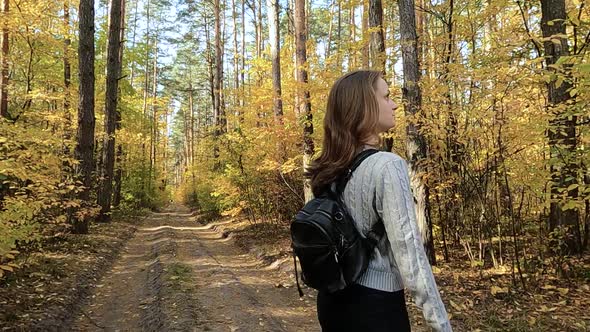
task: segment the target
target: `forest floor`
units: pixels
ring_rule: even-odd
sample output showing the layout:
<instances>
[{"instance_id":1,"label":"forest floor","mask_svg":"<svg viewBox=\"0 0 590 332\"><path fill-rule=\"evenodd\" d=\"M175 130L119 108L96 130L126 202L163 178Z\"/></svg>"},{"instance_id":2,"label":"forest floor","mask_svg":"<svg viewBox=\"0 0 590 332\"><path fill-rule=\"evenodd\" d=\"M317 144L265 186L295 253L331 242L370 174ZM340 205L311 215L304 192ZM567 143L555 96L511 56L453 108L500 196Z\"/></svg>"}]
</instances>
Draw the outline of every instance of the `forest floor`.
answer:
<instances>
[{"instance_id":1,"label":"forest floor","mask_svg":"<svg viewBox=\"0 0 590 332\"><path fill-rule=\"evenodd\" d=\"M18 271L0 283L0 330L55 331L319 331L315 310L315 291L304 288L305 296L299 299L293 278L292 258L289 253L289 237L283 226L267 222L251 223L246 220L225 218L209 221L203 216L192 214L186 207L173 205L162 211L139 218L105 224L93 224L90 235L63 235L62 239L45 244L38 252L29 254ZM590 331L590 278L556 278L547 274L528 284L526 292L512 287L510 274L503 270L467 268L460 258L444 264L433 269L455 331ZM408 304L414 331L426 331L420 310L410 300ZM590 267L589 260L579 259L578 267Z\"/></svg>"}]
</instances>

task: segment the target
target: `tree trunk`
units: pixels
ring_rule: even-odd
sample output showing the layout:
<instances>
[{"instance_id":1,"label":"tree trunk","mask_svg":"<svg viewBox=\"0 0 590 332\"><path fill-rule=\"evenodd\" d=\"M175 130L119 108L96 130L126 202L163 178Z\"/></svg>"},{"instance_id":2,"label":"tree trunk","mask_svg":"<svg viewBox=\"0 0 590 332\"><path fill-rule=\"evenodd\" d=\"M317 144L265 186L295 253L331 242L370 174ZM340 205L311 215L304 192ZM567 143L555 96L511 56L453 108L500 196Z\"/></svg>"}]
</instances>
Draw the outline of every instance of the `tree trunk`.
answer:
<instances>
[{"instance_id":1,"label":"tree trunk","mask_svg":"<svg viewBox=\"0 0 590 332\"><path fill-rule=\"evenodd\" d=\"M325 59L326 63L330 56L331 52L331 47L333 36L333 26L334 20L333 20L335 8L336 1L332 0L329 11L330 15L329 16L329 24L327 40L325 50Z\"/></svg>"},{"instance_id":2,"label":"tree trunk","mask_svg":"<svg viewBox=\"0 0 590 332\"><path fill-rule=\"evenodd\" d=\"M115 162L117 167L115 172L114 179L113 205L116 209L120 204L121 200L122 182L122 174L123 168L122 170L123 165L122 164L123 148L121 142L117 146L116 160Z\"/></svg>"},{"instance_id":3,"label":"tree trunk","mask_svg":"<svg viewBox=\"0 0 590 332\"><path fill-rule=\"evenodd\" d=\"M211 48L211 41L209 24L205 16L205 29L206 49L205 54L206 52L206 60L208 67L209 94L210 94L211 101L214 111L214 125L217 121L216 114L216 105L215 82L214 61Z\"/></svg>"},{"instance_id":4,"label":"tree trunk","mask_svg":"<svg viewBox=\"0 0 590 332\"><path fill-rule=\"evenodd\" d=\"M385 63L386 59L385 50L385 35L383 25L383 17L382 0L370 0L369 5L369 27L371 30L369 54L370 54L370 67L374 69L382 71L385 75ZM379 31L374 31L375 28Z\"/></svg>"},{"instance_id":5,"label":"tree trunk","mask_svg":"<svg viewBox=\"0 0 590 332\"><path fill-rule=\"evenodd\" d=\"M415 123L409 122L406 129L408 137L407 142L407 153L409 160L411 181L417 203L416 209L418 226L421 232L427 256L431 264L435 265L436 261L432 233L432 223L430 213L429 186L420 180L421 174L425 173L424 162L426 157L427 149L425 137L421 132L421 120ZM416 31L414 0L398 0L400 19L400 34L404 76L403 97L406 115L419 119L422 101L421 90L419 84L420 76L418 54L418 43Z\"/></svg>"},{"instance_id":6,"label":"tree trunk","mask_svg":"<svg viewBox=\"0 0 590 332\"><path fill-rule=\"evenodd\" d=\"M106 78L105 105L105 138L103 148L103 160L101 172L101 181L98 193L98 203L101 207L100 215L97 220L105 222L111 219L110 213L111 209L115 155L115 130L117 119L118 85L121 69L120 55L122 16L123 0L111 0L110 9L110 20L108 36Z\"/></svg>"},{"instance_id":7,"label":"tree trunk","mask_svg":"<svg viewBox=\"0 0 590 332\"><path fill-rule=\"evenodd\" d=\"M113 205L115 208L119 206L121 201L122 179L123 167L122 163L123 155L123 148L121 142L117 146L117 151L115 163L116 167L114 178L114 182ZM120 67L120 77L122 74L123 55L124 49L125 41L125 30L126 22L125 24L126 12L126 0L122 0L121 16L121 20L120 39L121 45L119 48L119 52L118 56ZM121 113L120 108L117 108L116 113L116 126L115 130L118 131L121 129ZM119 94L118 98L122 97L121 96L119 87Z\"/></svg>"},{"instance_id":8,"label":"tree trunk","mask_svg":"<svg viewBox=\"0 0 590 332\"><path fill-rule=\"evenodd\" d=\"M70 32L70 10L68 1L64 1L64 15L63 19L64 29L64 51L63 55L64 77L64 98L63 102L64 112L63 138L64 138L63 147L63 152L64 156L71 157L71 152L68 143L72 136L72 114L70 109L71 95L70 91L71 79L71 66L69 57L70 55L71 39L69 38ZM64 175L71 173L68 169L72 166L67 161L63 161Z\"/></svg>"},{"instance_id":9,"label":"tree trunk","mask_svg":"<svg viewBox=\"0 0 590 332\"><path fill-rule=\"evenodd\" d=\"M295 0L295 8L294 12L295 19L296 57L296 64L298 87L298 118L303 118L303 169L306 170L314 153L314 143L312 138L313 130L313 126L311 108L310 93L307 86L308 80L308 75L306 67L307 58L306 51L307 30L305 23L305 0ZM304 180L304 196L306 202L314 198L309 180Z\"/></svg>"},{"instance_id":10,"label":"tree trunk","mask_svg":"<svg viewBox=\"0 0 590 332\"><path fill-rule=\"evenodd\" d=\"M139 0L135 0L134 18L134 22L132 35L132 39L131 50L135 49L136 34L138 17L138 6ZM133 87L135 68L136 63L134 60L130 60L130 86Z\"/></svg>"},{"instance_id":11,"label":"tree trunk","mask_svg":"<svg viewBox=\"0 0 590 332\"><path fill-rule=\"evenodd\" d=\"M273 97L273 110L279 125L282 125L282 119L283 113L281 95L281 83L280 60L280 46L279 23L279 11L278 0L267 0L267 10L269 30L270 48L272 67Z\"/></svg>"},{"instance_id":12,"label":"tree trunk","mask_svg":"<svg viewBox=\"0 0 590 332\"><path fill-rule=\"evenodd\" d=\"M342 6L341 4L342 0L337 0L338 7L337 18L337 38L336 59L336 63L337 67L341 72L343 67L342 64L341 57L342 35Z\"/></svg>"},{"instance_id":13,"label":"tree trunk","mask_svg":"<svg viewBox=\"0 0 590 332\"><path fill-rule=\"evenodd\" d=\"M193 90L192 85L193 84L189 83L189 110L190 114L189 127L189 157L191 168L191 173L194 178L194 171L192 168L194 165L194 159L195 155L194 151L195 141L195 127L194 118L195 116L194 111Z\"/></svg>"},{"instance_id":14,"label":"tree trunk","mask_svg":"<svg viewBox=\"0 0 590 332\"><path fill-rule=\"evenodd\" d=\"M257 18L258 26L257 24L258 35L257 56L259 58L261 57L263 48L264 48L262 28L263 24L262 23L262 0L259 0L257 8ZM257 0L253 0L254 2Z\"/></svg>"},{"instance_id":15,"label":"tree trunk","mask_svg":"<svg viewBox=\"0 0 590 332\"><path fill-rule=\"evenodd\" d=\"M146 9L146 34L145 39L146 41L144 69L143 101L142 112L142 134L147 136L149 127L147 109L147 102L149 95L148 91L149 87L149 70L150 50L149 46L150 40L150 6L151 0L148 0L145 5ZM147 175L142 176L141 182L142 186L142 193L147 193L147 187L151 172L150 168ZM147 145L144 140L142 143L142 167L145 167L146 163ZM145 197L147 196L142 194L142 205L146 202Z\"/></svg>"},{"instance_id":16,"label":"tree trunk","mask_svg":"<svg viewBox=\"0 0 590 332\"><path fill-rule=\"evenodd\" d=\"M8 82L9 78L8 73L8 66L9 44L9 31L7 25L9 24L5 22L2 27L1 42L0 41L2 52L1 50L0 71L1 71L0 78L0 116L7 119L11 119L10 115L8 112ZM2 0L2 12L4 16L8 15L9 9L9 0Z\"/></svg>"},{"instance_id":17,"label":"tree trunk","mask_svg":"<svg viewBox=\"0 0 590 332\"><path fill-rule=\"evenodd\" d=\"M95 57L94 34L94 0L80 0L78 15L79 19L79 43L78 47L79 65L79 96L77 142L75 152L75 157L79 162L75 168L76 177L81 181L84 187L79 193L79 198L84 201L89 201L92 178L92 174L94 163L93 153L94 147L94 130L95 126L94 103L94 61ZM80 234L84 234L88 233L88 219L85 218L81 219L75 219L73 225L73 232Z\"/></svg>"},{"instance_id":18,"label":"tree trunk","mask_svg":"<svg viewBox=\"0 0 590 332\"><path fill-rule=\"evenodd\" d=\"M66 125L70 125L71 118L69 110L70 106L70 91L69 91L71 80L71 68L69 56L69 52L71 41L69 37L70 29L69 30L70 19L69 6L67 0L64 4L64 36L65 34L64 43L64 54L63 58L64 72L64 109L66 113L66 117L67 121Z\"/></svg>"},{"instance_id":19,"label":"tree trunk","mask_svg":"<svg viewBox=\"0 0 590 332\"><path fill-rule=\"evenodd\" d=\"M237 19L236 6L236 0L232 0L232 11L233 33L233 44L234 48L233 57L233 72L234 80L233 84L234 92L234 107L240 104L240 100L238 91L239 89L239 60L238 37Z\"/></svg>"},{"instance_id":20,"label":"tree trunk","mask_svg":"<svg viewBox=\"0 0 590 332\"><path fill-rule=\"evenodd\" d=\"M549 110L553 116L549 124L548 137L551 162L550 170L551 174L550 190L551 194L549 229L551 231L561 228L565 235L565 247L561 248L564 253L568 254L579 253L581 249L581 233L579 221L579 212L577 208L567 208L565 204L576 200L578 196L578 188L576 146L576 133L577 117L568 113L569 108L567 103L570 98L569 91L572 87L567 66L562 67L564 72L559 73L554 66L561 56L569 56L569 48L566 36L566 26L567 14L564 0L541 0L541 7L542 14L541 25L544 40L545 57L548 70L558 75L548 83L548 94ZM557 83L558 79L562 83ZM559 192L565 190L565 193Z\"/></svg>"},{"instance_id":21,"label":"tree trunk","mask_svg":"<svg viewBox=\"0 0 590 332\"><path fill-rule=\"evenodd\" d=\"M152 74L152 90L151 94L152 98L152 102L151 106L152 112L152 129L151 138L150 161L150 176L155 180L157 176L156 172L157 152L158 136L159 132L158 127L158 113L157 115L158 108L156 104L157 91L158 79L157 81L158 65L158 29L154 36L154 52Z\"/></svg>"},{"instance_id":22,"label":"tree trunk","mask_svg":"<svg viewBox=\"0 0 590 332\"><path fill-rule=\"evenodd\" d=\"M245 35L246 27L245 29L246 24L245 19L245 1L247 0L242 0L241 5L242 12L241 13L241 21L242 25L241 34L241 77L242 97L240 100L240 106L244 107L245 91L245 66L246 44Z\"/></svg>"},{"instance_id":23,"label":"tree trunk","mask_svg":"<svg viewBox=\"0 0 590 332\"><path fill-rule=\"evenodd\" d=\"M349 10L349 16L350 22L349 26L350 30L349 51L348 58L349 56L348 65L348 70L350 71L356 68L356 45L355 47L356 39L356 34L355 11L355 7L356 6L352 5Z\"/></svg>"},{"instance_id":24,"label":"tree trunk","mask_svg":"<svg viewBox=\"0 0 590 332\"><path fill-rule=\"evenodd\" d=\"M369 22L368 13L369 15L369 0L361 0L361 9L362 31L361 36L362 48L361 52L362 62L362 68L370 68L370 37L367 41L368 34Z\"/></svg>"},{"instance_id":25,"label":"tree trunk","mask_svg":"<svg viewBox=\"0 0 590 332\"><path fill-rule=\"evenodd\" d=\"M215 28L214 32L215 34L215 60L214 93L215 127L216 125L215 134L217 137L222 133L225 127L225 118L222 112L221 98L222 78L223 68L221 42L221 15L220 0L215 0L214 2L215 22L214 20Z\"/></svg>"}]
</instances>

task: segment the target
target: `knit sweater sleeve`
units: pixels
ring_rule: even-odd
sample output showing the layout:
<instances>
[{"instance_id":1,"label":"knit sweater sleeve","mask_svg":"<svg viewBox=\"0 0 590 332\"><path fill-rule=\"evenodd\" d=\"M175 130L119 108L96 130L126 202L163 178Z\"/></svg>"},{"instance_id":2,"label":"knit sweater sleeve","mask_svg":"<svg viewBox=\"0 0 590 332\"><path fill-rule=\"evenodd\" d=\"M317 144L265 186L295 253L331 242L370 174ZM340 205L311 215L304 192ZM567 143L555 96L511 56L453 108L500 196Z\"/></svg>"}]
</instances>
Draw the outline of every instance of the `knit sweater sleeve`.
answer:
<instances>
[{"instance_id":1,"label":"knit sweater sleeve","mask_svg":"<svg viewBox=\"0 0 590 332\"><path fill-rule=\"evenodd\" d=\"M384 166L381 179L376 182L377 197L383 197L377 203L377 210L383 220L388 238L391 245L396 264L400 271L405 288L409 290L417 305L422 308L424 317L429 325L436 331L448 332L452 330L445 308L438 291L433 274L424 249L420 233L417 226L414 201L410 187L408 168L406 162L400 158L386 161Z\"/></svg>"}]
</instances>

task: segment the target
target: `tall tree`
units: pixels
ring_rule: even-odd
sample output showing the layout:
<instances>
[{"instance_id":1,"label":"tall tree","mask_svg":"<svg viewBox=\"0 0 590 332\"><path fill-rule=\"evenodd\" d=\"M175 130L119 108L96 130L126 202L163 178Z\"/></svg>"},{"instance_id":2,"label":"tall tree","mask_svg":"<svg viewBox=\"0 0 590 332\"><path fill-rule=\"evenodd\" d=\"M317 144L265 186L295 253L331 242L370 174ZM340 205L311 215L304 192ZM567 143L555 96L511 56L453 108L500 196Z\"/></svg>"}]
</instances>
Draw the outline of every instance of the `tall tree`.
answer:
<instances>
[{"instance_id":1,"label":"tall tree","mask_svg":"<svg viewBox=\"0 0 590 332\"><path fill-rule=\"evenodd\" d=\"M70 106L70 95L71 73L71 66L69 57L71 41L70 36L69 38L70 32L69 28L70 26L70 10L68 0L64 1L64 33L66 37L64 39L64 54L63 58L64 72L64 107L66 114L66 132L69 130L71 118L69 110Z\"/></svg>"},{"instance_id":2,"label":"tall tree","mask_svg":"<svg viewBox=\"0 0 590 332\"><path fill-rule=\"evenodd\" d=\"M79 162L76 166L75 171L77 178L80 179L84 187L79 194L79 198L84 201L89 201L92 178L92 174L94 167L94 158L93 154L94 146L94 131L95 127L94 98L95 79L94 72L95 49L94 40L94 0L80 0L78 13L79 19L79 42L78 49L79 71L79 94L78 117L77 143L75 150L75 157ZM84 217L74 220L73 231L76 233L84 234L88 232L88 219Z\"/></svg>"},{"instance_id":3,"label":"tall tree","mask_svg":"<svg viewBox=\"0 0 590 332\"><path fill-rule=\"evenodd\" d=\"M239 60L238 37L237 17L236 8L236 0L232 0L232 16L233 38L233 78L234 80L233 85L233 89L235 89L235 95L238 96L239 82ZM234 98L234 102L237 106L239 103L238 98Z\"/></svg>"},{"instance_id":4,"label":"tall tree","mask_svg":"<svg viewBox=\"0 0 590 332\"><path fill-rule=\"evenodd\" d=\"M123 144L119 141L117 144L116 160L115 161L116 168L114 178L113 207L119 207L121 199L122 183L123 167L122 163L123 157ZM124 49L125 29L126 24L125 20L126 14L126 0L122 0L121 16L120 39L121 46L119 48L119 52L118 56L120 65L120 71L119 76L122 76L123 53ZM116 110L116 122L115 131L119 131L121 128L121 120L122 122L120 106ZM121 90L119 85L118 98L121 99Z\"/></svg>"},{"instance_id":5,"label":"tall tree","mask_svg":"<svg viewBox=\"0 0 590 332\"><path fill-rule=\"evenodd\" d=\"M370 67L381 71L385 74L385 64L386 60L385 51L385 34L383 24L383 15L382 0L369 0L369 6L368 21L370 32L371 30L370 38L369 51Z\"/></svg>"},{"instance_id":6,"label":"tall tree","mask_svg":"<svg viewBox=\"0 0 590 332\"><path fill-rule=\"evenodd\" d=\"M152 71L151 114L152 118L151 122L150 147L150 169L149 174L155 179L157 175L156 168L157 151L158 139L159 128L158 113L158 107L156 103L158 82L158 51L159 53L158 44L158 29L156 29L154 35L154 53L153 60Z\"/></svg>"},{"instance_id":7,"label":"tall tree","mask_svg":"<svg viewBox=\"0 0 590 332\"><path fill-rule=\"evenodd\" d=\"M578 167L576 157L576 132L577 116L567 111L570 107L567 103L571 97L569 93L572 85L567 66L556 65L560 58L569 55L569 49L566 31L567 14L565 0L541 0L541 6L542 14L541 25L544 41L545 58L548 70L552 72L552 77L548 85L548 106L552 116L549 125L548 136L551 162L550 167L551 174L550 187L551 197L549 223L549 230L553 231L560 227L565 234L566 248L562 248L568 253L576 253L581 251L581 234L579 222L579 213L576 207L566 207L567 202L575 201L578 196ZM566 200L562 199L564 189Z\"/></svg>"},{"instance_id":8,"label":"tall tree","mask_svg":"<svg viewBox=\"0 0 590 332\"><path fill-rule=\"evenodd\" d=\"M422 93L419 85L420 77L418 53L418 40L416 32L416 26L414 0L398 0L398 4L400 16L400 33L404 80L403 87L403 101L406 115L413 118L406 127L407 136L406 147L409 160L411 181L416 201L417 222L424 242L427 256L432 265L436 263L432 233L432 222L430 216L429 187L420 178L425 172L424 166L427 150L425 137L421 132L420 120L422 103Z\"/></svg>"},{"instance_id":9,"label":"tall tree","mask_svg":"<svg viewBox=\"0 0 590 332\"><path fill-rule=\"evenodd\" d=\"M282 117L283 113L281 95L281 82L280 59L280 44L279 21L279 7L278 0L267 0L267 9L269 33L270 45L270 51L272 67L273 98L273 110L276 118L281 125L282 123Z\"/></svg>"},{"instance_id":10,"label":"tall tree","mask_svg":"<svg viewBox=\"0 0 590 332\"><path fill-rule=\"evenodd\" d=\"M8 112L8 82L9 78L8 69L9 40L9 33L7 20L5 20L2 27L2 31L0 40L1 48L0 71L1 71L0 78L0 116L5 118L10 119L10 115ZM2 14L5 18L9 12L9 0L2 0Z\"/></svg>"},{"instance_id":11,"label":"tall tree","mask_svg":"<svg viewBox=\"0 0 590 332\"><path fill-rule=\"evenodd\" d=\"M110 19L108 37L106 79L105 108L105 119L104 123L105 133L103 152L103 160L101 172L101 180L98 195L98 203L101 207L99 218L100 221L109 221L111 208L115 155L115 130L117 119L118 85L121 69L120 53L121 43L122 12L124 0L111 0L110 5Z\"/></svg>"},{"instance_id":12,"label":"tall tree","mask_svg":"<svg viewBox=\"0 0 590 332\"><path fill-rule=\"evenodd\" d=\"M303 169L306 169L309 164L314 153L314 143L312 139L313 127L311 108L310 93L307 86L308 80L308 73L306 68L307 56L306 42L307 40L307 31L305 21L306 16L305 9L305 0L295 0L295 19L296 57L296 64L298 87L298 117L303 123ZM312 199L313 194L311 188L310 182L304 179L304 196L306 202Z\"/></svg>"},{"instance_id":13,"label":"tall tree","mask_svg":"<svg viewBox=\"0 0 590 332\"><path fill-rule=\"evenodd\" d=\"M216 136L224 132L225 132L226 124L225 112L223 102L222 104L221 90L223 86L223 56L221 36L222 33L221 28L221 7L220 0L214 0L215 30L215 64L214 87L214 106L215 114Z\"/></svg>"}]
</instances>

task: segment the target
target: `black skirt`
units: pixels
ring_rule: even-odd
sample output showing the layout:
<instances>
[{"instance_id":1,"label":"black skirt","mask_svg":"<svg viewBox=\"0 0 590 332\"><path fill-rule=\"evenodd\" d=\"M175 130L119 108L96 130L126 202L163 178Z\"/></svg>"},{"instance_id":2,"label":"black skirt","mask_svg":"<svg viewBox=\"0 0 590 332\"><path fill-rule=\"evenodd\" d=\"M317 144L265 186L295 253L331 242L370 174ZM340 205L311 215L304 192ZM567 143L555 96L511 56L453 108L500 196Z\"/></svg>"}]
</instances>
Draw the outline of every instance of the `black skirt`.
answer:
<instances>
[{"instance_id":1,"label":"black skirt","mask_svg":"<svg viewBox=\"0 0 590 332\"><path fill-rule=\"evenodd\" d=\"M323 332L341 332L345 331L356 332L407 332L411 331L403 290L395 292L387 292L369 288L355 284L335 293L319 292L317 299L317 306L318 318Z\"/></svg>"}]
</instances>

